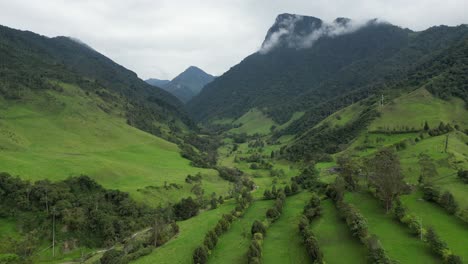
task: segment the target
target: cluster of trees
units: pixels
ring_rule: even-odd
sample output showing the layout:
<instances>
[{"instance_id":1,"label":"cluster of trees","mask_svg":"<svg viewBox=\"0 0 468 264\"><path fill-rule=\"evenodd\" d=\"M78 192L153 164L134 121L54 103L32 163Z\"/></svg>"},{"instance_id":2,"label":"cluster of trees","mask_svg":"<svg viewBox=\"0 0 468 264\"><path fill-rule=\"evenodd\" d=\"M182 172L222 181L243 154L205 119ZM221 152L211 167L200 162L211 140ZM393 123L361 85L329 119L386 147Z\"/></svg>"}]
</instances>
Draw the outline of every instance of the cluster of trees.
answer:
<instances>
[{"instance_id":1,"label":"cluster of trees","mask_svg":"<svg viewBox=\"0 0 468 264\"><path fill-rule=\"evenodd\" d=\"M449 123L445 124L443 123L445 122L440 122L438 127L437 127L430 129L427 125L427 133L431 136L437 136L445 134L450 132L454 130L452 126Z\"/></svg>"},{"instance_id":2,"label":"cluster of trees","mask_svg":"<svg viewBox=\"0 0 468 264\"><path fill-rule=\"evenodd\" d=\"M265 190L263 195L265 199L271 200L272 199L277 199L281 194L285 194L287 196L293 195L299 191L299 187L297 183L292 181L291 186L287 185L282 189L277 189L276 185L273 185L271 189L272 190L268 189Z\"/></svg>"},{"instance_id":3,"label":"cluster of trees","mask_svg":"<svg viewBox=\"0 0 468 264\"><path fill-rule=\"evenodd\" d=\"M230 182L236 182L240 181L242 176L244 173L240 170L237 168L232 168L220 166L216 167L216 169L218 172L220 177Z\"/></svg>"},{"instance_id":4,"label":"cluster of trees","mask_svg":"<svg viewBox=\"0 0 468 264\"><path fill-rule=\"evenodd\" d=\"M12 217L17 220L18 227L23 233L22 238L14 239L10 237L1 242L1 251L15 254L19 258L24 260L30 257L41 242L38 238L48 240L55 236L58 247L71 241L75 241L80 245L90 247L103 247L122 241L135 231L154 224L155 219L164 219L158 222L158 246L177 232L173 228L174 215L170 208L160 208L154 209L134 201L126 193L115 190L107 190L87 176L72 177L63 181L55 182L44 180L31 183L12 176L7 173L0 173L0 217ZM55 224L56 233L52 234L50 227ZM152 241L148 241L148 246Z\"/></svg>"},{"instance_id":5,"label":"cluster of trees","mask_svg":"<svg viewBox=\"0 0 468 264\"><path fill-rule=\"evenodd\" d=\"M189 176L188 174L185 180L185 182L190 184L194 183L198 183L201 182L202 178L202 177L201 173L197 173L197 174L193 176L189 174Z\"/></svg>"},{"instance_id":6,"label":"cluster of trees","mask_svg":"<svg viewBox=\"0 0 468 264\"><path fill-rule=\"evenodd\" d=\"M299 175L291 178L291 181L294 182L300 186L304 189L314 189L318 188L325 187L325 185L319 181L319 174L314 165L311 165L304 168Z\"/></svg>"},{"instance_id":7,"label":"cluster of trees","mask_svg":"<svg viewBox=\"0 0 468 264\"><path fill-rule=\"evenodd\" d=\"M321 210L320 199L314 192L311 198L304 208L302 216L298 225L299 231L302 237L304 245L306 248L307 252L311 258L313 263L319 264L323 263L323 253L320 248L318 241L315 235L309 228L310 222L317 217L321 216Z\"/></svg>"},{"instance_id":8,"label":"cluster of trees","mask_svg":"<svg viewBox=\"0 0 468 264\"><path fill-rule=\"evenodd\" d=\"M270 223L272 223L276 221L281 215L285 200L286 200L286 196L282 189L281 191L276 192L276 199L274 205L266 211L266 216Z\"/></svg>"},{"instance_id":9,"label":"cluster of trees","mask_svg":"<svg viewBox=\"0 0 468 264\"><path fill-rule=\"evenodd\" d=\"M439 205L446 210L449 214L456 214L459 208L458 204L455 200L454 196L448 191L446 191L442 193L441 192L438 188L433 185L429 184L425 184L422 188L423 192L423 196L424 200L435 203Z\"/></svg>"},{"instance_id":10,"label":"cluster of trees","mask_svg":"<svg viewBox=\"0 0 468 264\"><path fill-rule=\"evenodd\" d=\"M355 138L374 118L378 117L379 113L370 107L360 113L356 120L341 127L330 127L329 125L325 124L317 128L312 129L308 132L300 137L294 144L282 150L282 156L287 159L293 161L309 161L324 162L333 160L330 155L346 148L351 140Z\"/></svg>"},{"instance_id":11,"label":"cluster of trees","mask_svg":"<svg viewBox=\"0 0 468 264\"><path fill-rule=\"evenodd\" d=\"M235 195L237 204L230 214L223 214L221 218L213 229L207 232L204 239L203 244L197 247L194 251L192 256L194 264L202 264L207 263L209 255L210 255L212 250L216 247L218 240L219 236L223 234L228 231L233 221L237 218L242 217L246 210L252 202L253 198L250 193L249 189L243 188L240 194Z\"/></svg>"},{"instance_id":12,"label":"cluster of trees","mask_svg":"<svg viewBox=\"0 0 468 264\"><path fill-rule=\"evenodd\" d=\"M462 262L460 257L452 253L448 248L446 243L440 239L433 228L429 227L427 230L422 227L421 223L417 217L413 215L408 213L407 210L399 200L397 200L394 212L395 217L402 223L408 226L412 233L419 236L423 239L433 252L443 258L444 263L449 264L461 264Z\"/></svg>"},{"instance_id":13,"label":"cluster of trees","mask_svg":"<svg viewBox=\"0 0 468 264\"><path fill-rule=\"evenodd\" d=\"M123 247L118 249L114 248L106 251L100 259L100 264L126 264L143 256L150 254L154 248L158 247L164 244L179 232L179 226L174 222L168 223L166 218L156 218L152 227L143 238L133 239L127 240L123 243Z\"/></svg>"},{"instance_id":14,"label":"cluster of trees","mask_svg":"<svg viewBox=\"0 0 468 264\"><path fill-rule=\"evenodd\" d=\"M261 264L262 254L263 249L262 248L264 236L266 232L266 229L264 225L260 221L256 220L253 224L251 229L252 237L251 243L248 250L247 255L247 263L250 264Z\"/></svg>"}]
</instances>

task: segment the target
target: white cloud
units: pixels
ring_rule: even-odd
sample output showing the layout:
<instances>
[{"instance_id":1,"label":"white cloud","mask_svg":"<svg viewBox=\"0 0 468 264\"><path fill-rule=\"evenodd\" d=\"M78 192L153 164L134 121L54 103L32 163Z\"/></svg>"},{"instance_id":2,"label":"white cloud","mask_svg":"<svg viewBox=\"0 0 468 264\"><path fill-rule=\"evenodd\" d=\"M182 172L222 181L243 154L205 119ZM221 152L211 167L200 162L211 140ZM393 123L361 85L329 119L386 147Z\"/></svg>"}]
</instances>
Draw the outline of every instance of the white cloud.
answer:
<instances>
[{"instance_id":1,"label":"white cloud","mask_svg":"<svg viewBox=\"0 0 468 264\"><path fill-rule=\"evenodd\" d=\"M467 22L466 12L468 5L467 0L447 0L442 2L438 0L356 0L351 2L347 0L316 0L312 1L296 0L207 0L201 1L183 0L28 0L0 0L0 24L11 27L35 32L49 36L65 35L79 39L124 66L138 73L140 77L172 78L190 65L195 65L215 75L221 74L250 54L258 50L268 29L272 25L278 13L293 13L318 17L325 21L332 21L337 17L348 17L358 20L373 18L381 18L395 24L417 30L440 24L456 25Z\"/></svg>"}]
</instances>

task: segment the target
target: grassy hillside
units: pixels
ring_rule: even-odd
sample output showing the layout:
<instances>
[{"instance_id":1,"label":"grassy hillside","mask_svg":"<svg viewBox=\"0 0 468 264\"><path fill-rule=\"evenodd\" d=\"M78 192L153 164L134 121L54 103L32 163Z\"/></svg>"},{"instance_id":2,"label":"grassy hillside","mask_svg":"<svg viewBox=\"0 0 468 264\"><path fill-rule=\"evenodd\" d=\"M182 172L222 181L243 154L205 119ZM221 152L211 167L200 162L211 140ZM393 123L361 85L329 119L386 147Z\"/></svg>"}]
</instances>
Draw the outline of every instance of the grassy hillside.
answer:
<instances>
[{"instance_id":1,"label":"grassy hillside","mask_svg":"<svg viewBox=\"0 0 468 264\"><path fill-rule=\"evenodd\" d=\"M137 190L148 186L162 187L165 182L183 185L187 174L203 173L207 179L203 183L206 192L223 192L227 187L215 171L190 167L190 161L182 158L176 145L130 126L126 124L120 102L109 103L92 94L87 94L76 86L60 83L61 91L38 91L25 94L23 99L16 101L2 101L0 111L0 166L2 170L26 179L35 180L43 179L58 180L74 175L87 174L108 188L114 188L129 192L136 198L143 199L144 193ZM190 194L190 187L184 185L182 189L172 189L168 197L163 189L150 192L158 203Z\"/></svg>"},{"instance_id":2,"label":"grassy hillside","mask_svg":"<svg viewBox=\"0 0 468 264\"><path fill-rule=\"evenodd\" d=\"M324 258L327 263L335 264L336 263L356 263L356 264L365 262L367 252L364 246L360 244L358 239L352 236L346 225L346 223L339 215L331 200L324 200L321 205L323 212L320 218L312 222L311 227L312 231L316 234L320 247L324 254ZM340 252L340 254L336 254L336 252Z\"/></svg>"},{"instance_id":3,"label":"grassy hillside","mask_svg":"<svg viewBox=\"0 0 468 264\"><path fill-rule=\"evenodd\" d=\"M263 263L276 263L280 264L289 263L312 263L305 249L302 244L303 243L297 228L304 206L311 197L310 193L302 192L287 198L285 204L281 217L269 227L267 234L264 240L263 251Z\"/></svg>"},{"instance_id":4,"label":"grassy hillside","mask_svg":"<svg viewBox=\"0 0 468 264\"><path fill-rule=\"evenodd\" d=\"M240 127L231 129L230 132L235 133L245 133L249 135L252 135L257 133L265 135L270 133L270 128L276 124L272 119L263 114L260 110L256 109L252 109L246 113L235 121L232 123L235 125L241 125Z\"/></svg>"},{"instance_id":5,"label":"grassy hillside","mask_svg":"<svg viewBox=\"0 0 468 264\"><path fill-rule=\"evenodd\" d=\"M397 222L394 218L392 214L386 214L384 210L376 199L367 194L357 193L351 193L346 195L346 200L357 207L368 221L368 227L370 232L378 236L384 248L390 257L402 263L440 263L439 259L431 253L430 249L421 241L416 237L410 234L406 227Z\"/></svg>"},{"instance_id":6,"label":"grassy hillside","mask_svg":"<svg viewBox=\"0 0 468 264\"><path fill-rule=\"evenodd\" d=\"M151 264L155 263L166 264L181 264L192 263L192 254L194 249L203 242L205 234L208 230L212 229L222 215L222 214L227 213L234 208L234 202L228 202L214 210L207 211L193 218L178 223L180 228L180 234L166 244L155 250L149 255L141 258L131 263L144 264Z\"/></svg>"},{"instance_id":7,"label":"grassy hillside","mask_svg":"<svg viewBox=\"0 0 468 264\"><path fill-rule=\"evenodd\" d=\"M421 88L385 104L383 107L379 107L379 112L381 113L381 117L377 119L369 126L369 130L373 131L377 130L382 131L403 130L406 128L422 129L426 120L431 128L438 126L440 122L449 123L454 125L458 125L463 128L468 128L468 111L463 100L457 98L453 98L449 100L444 100L435 97L424 88Z\"/></svg>"}]
</instances>

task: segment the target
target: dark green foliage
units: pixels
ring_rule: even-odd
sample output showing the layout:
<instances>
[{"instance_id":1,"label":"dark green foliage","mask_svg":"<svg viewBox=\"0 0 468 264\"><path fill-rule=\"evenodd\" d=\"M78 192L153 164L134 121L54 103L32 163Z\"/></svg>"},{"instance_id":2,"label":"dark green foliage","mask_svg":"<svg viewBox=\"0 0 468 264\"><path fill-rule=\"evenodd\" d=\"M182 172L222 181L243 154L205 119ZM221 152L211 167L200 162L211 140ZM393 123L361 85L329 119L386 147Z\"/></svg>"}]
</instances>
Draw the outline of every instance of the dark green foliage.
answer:
<instances>
[{"instance_id":1,"label":"dark green foliage","mask_svg":"<svg viewBox=\"0 0 468 264\"><path fill-rule=\"evenodd\" d=\"M366 245L369 250L368 257L369 263L387 264L391 264L393 263L387 255L385 251L382 247L376 235L373 235L369 237L370 238L366 241Z\"/></svg>"},{"instance_id":2,"label":"dark green foliage","mask_svg":"<svg viewBox=\"0 0 468 264\"><path fill-rule=\"evenodd\" d=\"M305 134L301 134L300 139L296 140L293 145L286 147L283 151L283 157L293 161L306 161L327 162L332 161L330 154L338 152L345 149L351 141L353 139L362 132L370 122L379 115L378 112L370 108L367 108L358 116L356 120L341 127L331 127L327 124L308 130ZM291 131L294 135L297 131Z\"/></svg>"},{"instance_id":3,"label":"dark green foliage","mask_svg":"<svg viewBox=\"0 0 468 264\"><path fill-rule=\"evenodd\" d=\"M373 158L367 163L370 173L369 179L370 183L376 190L376 195L384 203L387 213L392 207L393 203L398 196L403 193L405 185L403 180L404 176L401 172L400 161L394 150L390 149L382 149L377 152L374 158Z\"/></svg>"},{"instance_id":4,"label":"dark green foliage","mask_svg":"<svg viewBox=\"0 0 468 264\"><path fill-rule=\"evenodd\" d=\"M254 235L256 233L261 233L264 237L266 234L266 229L262 222L255 220L251 228L251 234Z\"/></svg>"},{"instance_id":5,"label":"dark green foliage","mask_svg":"<svg viewBox=\"0 0 468 264\"><path fill-rule=\"evenodd\" d=\"M429 228L428 228L425 238L427 242L432 250L432 251L441 256L445 255L444 254L444 250L448 249L446 243L441 240L432 227L431 227Z\"/></svg>"},{"instance_id":6,"label":"dark green foliage","mask_svg":"<svg viewBox=\"0 0 468 264\"><path fill-rule=\"evenodd\" d=\"M193 263L196 264L203 264L207 263L208 257L208 249L204 246L200 246L196 248L193 254Z\"/></svg>"},{"instance_id":7,"label":"dark green foliage","mask_svg":"<svg viewBox=\"0 0 468 264\"><path fill-rule=\"evenodd\" d=\"M468 170L459 170L457 174L458 178L463 181L463 182L468 184Z\"/></svg>"},{"instance_id":8,"label":"dark green foliage","mask_svg":"<svg viewBox=\"0 0 468 264\"><path fill-rule=\"evenodd\" d=\"M266 217L272 221L272 222L276 221L279 217L280 216L280 212L275 208L271 208L269 209L268 209L266 213Z\"/></svg>"},{"instance_id":9,"label":"dark green foliage","mask_svg":"<svg viewBox=\"0 0 468 264\"><path fill-rule=\"evenodd\" d=\"M174 205L174 213L177 218L177 219L184 220L192 217L198 214L199 209L200 205L190 197L186 198L184 198L178 203Z\"/></svg>"},{"instance_id":10,"label":"dark green foliage","mask_svg":"<svg viewBox=\"0 0 468 264\"><path fill-rule=\"evenodd\" d=\"M262 263L261 261L262 255L262 251L263 235L260 233L254 233L247 254L247 263L250 264L258 264Z\"/></svg>"},{"instance_id":11,"label":"dark green foliage","mask_svg":"<svg viewBox=\"0 0 468 264\"><path fill-rule=\"evenodd\" d=\"M220 177L226 180L231 182L235 182L239 181L243 173L242 171L236 168L231 168L218 166L216 168L218 172Z\"/></svg>"},{"instance_id":12,"label":"dark green foliage","mask_svg":"<svg viewBox=\"0 0 468 264\"><path fill-rule=\"evenodd\" d=\"M304 208L303 215L306 216L309 221L311 221L315 218L321 215L321 201L319 197L314 193L309 201Z\"/></svg>"},{"instance_id":13,"label":"dark green foliage","mask_svg":"<svg viewBox=\"0 0 468 264\"><path fill-rule=\"evenodd\" d=\"M318 172L313 165L310 165L302 170L301 174L298 176L291 178L292 181L306 189L317 187L319 185L320 185L318 178Z\"/></svg>"},{"instance_id":14,"label":"dark green foliage","mask_svg":"<svg viewBox=\"0 0 468 264\"><path fill-rule=\"evenodd\" d=\"M358 165L356 160L351 159L351 157L344 155L337 158L337 163L339 170L340 175L344 180L346 184L346 189L352 191L356 190L358 185L358 176L360 169Z\"/></svg>"},{"instance_id":15,"label":"dark green foliage","mask_svg":"<svg viewBox=\"0 0 468 264\"><path fill-rule=\"evenodd\" d=\"M64 181L52 183L46 180L40 181L33 184L11 176L6 173L0 173L0 215L4 216L19 217L23 230L30 231L35 229L41 232L47 232L52 220L52 211L55 210L57 224L66 225L72 237L78 238L83 245L92 246L101 246L118 241L130 235L132 231L150 225L153 217L157 212L132 200L128 194L115 190L106 190L87 176L72 177ZM43 233L38 234L44 238Z\"/></svg>"},{"instance_id":16,"label":"dark green foliage","mask_svg":"<svg viewBox=\"0 0 468 264\"><path fill-rule=\"evenodd\" d=\"M417 85L440 72L447 72L451 74L462 73L466 64L459 63L460 67L449 67L451 62L458 62L462 60L439 60L451 45L455 44L466 36L468 30L464 27L434 27L417 33L388 24L372 23L353 33L331 38L321 38L311 48L303 49L280 47L265 54L255 53L248 57L211 83L207 85L200 95L194 98L189 104L189 109L194 112L198 120L207 120L223 117L238 117L255 107L263 110L278 123L285 123L294 112L306 109L309 110L302 118L296 121L286 133L291 134L300 134L313 126L328 115L345 106L374 94L381 95L378 91L400 81L410 75L437 62L438 66L431 67L427 74L416 74L404 87ZM452 81L446 87L464 93L463 87L467 83L460 79L460 83ZM454 52L453 58L465 57L465 52ZM305 30L310 30L315 26L309 25ZM274 25L270 30L279 30ZM453 68L454 73L449 72Z\"/></svg>"},{"instance_id":17,"label":"dark green foliage","mask_svg":"<svg viewBox=\"0 0 468 264\"><path fill-rule=\"evenodd\" d=\"M358 210L353 206L347 203L343 202L339 202L335 205L339 211L341 216L345 219L348 226L353 236L355 236L361 239L361 241L365 241L368 236L367 222Z\"/></svg>"},{"instance_id":18,"label":"dark green foliage","mask_svg":"<svg viewBox=\"0 0 468 264\"><path fill-rule=\"evenodd\" d=\"M405 208L399 199L398 200L397 198L396 203L394 210L394 213L396 217L399 221L402 221L403 218L406 214L406 210Z\"/></svg>"},{"instance_id":19,"label":"dark green foliage","mask_svg":"<svg viewBox=\"0 0 468 264\"><path fill-rule=\"evenodd\" d=\"M453 196L450 192L447 191L443 193L443 194L440 198L439 203L447 212L451 214L455 214L456 213L458 209L458 205Z\"/></svg>"},{"instance_id":20,"label":"dark green foliage","mask_svg":"<svg viewBox=\"0 0 468 264\"><path fill-rule=\"evenodd\" d=\"M440 197L440 192L437 188L432 185L427 184L425 185L424 185L422 189L423 191L423 196L424 200L437 203L439 201Z\"/></svg>"},{"instance_id":21,"label":"dark green foliage","mask_svg":"<svg viewBox=\"0 0 468 264\"><path fill-rule=\"evenodd\" d=\"M122 264L122 257L124 256L124 252L116 249L111 249L107 251L106 251L101 258L100 261L101 264Z\"/></svg>"},{"instance_id":22,"label":"dark green foliage","mask_svg":"<svg viewBox=\"0 0 468 264\"><path fill-rule=\"evenodd\" d=\"M445 262L447 264L461 264L463 263L462 259L458 256L452 254L448 256Z\"/></svg>"}]
</instances>

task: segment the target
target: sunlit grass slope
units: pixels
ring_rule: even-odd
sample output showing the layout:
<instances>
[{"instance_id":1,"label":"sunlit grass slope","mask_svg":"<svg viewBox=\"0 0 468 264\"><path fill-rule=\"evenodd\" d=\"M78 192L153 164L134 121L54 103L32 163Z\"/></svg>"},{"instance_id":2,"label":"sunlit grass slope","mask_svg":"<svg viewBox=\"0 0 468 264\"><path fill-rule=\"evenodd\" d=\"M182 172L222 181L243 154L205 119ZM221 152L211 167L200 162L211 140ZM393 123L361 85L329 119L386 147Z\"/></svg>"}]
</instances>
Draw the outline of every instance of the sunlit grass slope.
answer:
<instances>
[{"instance_id":1,"label":"sunlit grass slope","mask_svg":"<svg viewBox=\"0 0 468 264\"><path fill-rule=\"evenodd\" d=\"M108 188L115 188L129 192L137 198L142 198L142 193L136 190L149 186L163 186L165 182L183 184L186 175L201 172L207 175L207 181L203 182L205 191L211 192L223 188L224 182L219 180L214 171L195 168L189 165L191 161L181 158L177 145L127 125L121 105L117 102L105 102L95 95L85 93L80 89L72 85L61 84L63 91L49 91L31 92L19 101L0 101L0 170L34 181L40 179L61 180L73 175L87 174ZM173 195L189 193L189 186L172 191ZM160 195L163 199L167 195Z\"/></svg>"}]
</instances>

